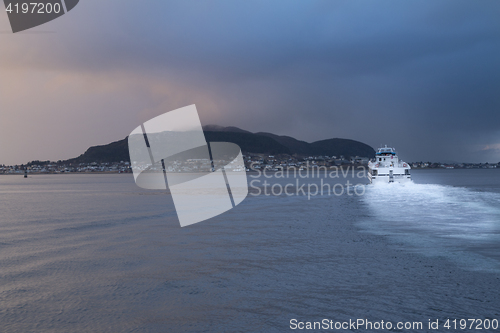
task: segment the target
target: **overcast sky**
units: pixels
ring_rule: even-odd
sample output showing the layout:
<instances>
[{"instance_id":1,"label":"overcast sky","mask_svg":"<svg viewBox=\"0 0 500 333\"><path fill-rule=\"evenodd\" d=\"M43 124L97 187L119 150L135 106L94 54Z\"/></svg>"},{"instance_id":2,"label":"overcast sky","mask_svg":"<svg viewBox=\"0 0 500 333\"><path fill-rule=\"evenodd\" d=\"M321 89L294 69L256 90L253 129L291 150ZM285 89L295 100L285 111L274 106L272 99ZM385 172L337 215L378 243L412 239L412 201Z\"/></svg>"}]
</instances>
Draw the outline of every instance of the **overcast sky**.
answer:
<instances>
[{"instance_id":1,"label":"overcast sky","mask_svg":"<svg viewBox=\"0 0 500 333\"><path fill-rule=\"evenodd\" d=\"M242 1L184 0L180 1L82 0L75 9L58 19L22 33L11 34L6 12L0 12L0 164L24 163L36 159L60 160L78 156L89 147L122 139L141 123L164 112L196 103L202 124L232 125L255 132L265 131L311 141L337 137L359 140L375 148L382 144L394 145L406 161L500 162L500 0L469 1L331 0L250 0Z\"/></svg>"}]
</instances>

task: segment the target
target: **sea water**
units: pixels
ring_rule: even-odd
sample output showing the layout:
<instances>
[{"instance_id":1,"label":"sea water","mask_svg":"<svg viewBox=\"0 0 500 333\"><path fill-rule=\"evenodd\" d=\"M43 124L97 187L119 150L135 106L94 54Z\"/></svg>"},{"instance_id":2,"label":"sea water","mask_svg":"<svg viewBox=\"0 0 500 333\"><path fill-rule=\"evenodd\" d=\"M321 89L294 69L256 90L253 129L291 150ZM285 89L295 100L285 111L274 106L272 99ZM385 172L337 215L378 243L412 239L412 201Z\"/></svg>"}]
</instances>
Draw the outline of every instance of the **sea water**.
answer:
<instances>
[{"instance_id":1,"label":"sea water","mask_svg":"<svg viewBox=\"0 0 500 333\"><path fill-rule=\"evenodd\" d=\"M455 316L493 317L499 314L498 281L500 170L413 170L414 185L366 186L363 195L317 195L313 196L255 195L255 188L243 203L225 214L186 228L179 226L171 197L164 191L146 191L135 186L132 175L37 175L24 179L20 176L0 176L0 321L3 332L282 332L290 329L289 321L294 318L305 320L369 318L375 320L423 320ZM296 179L274 179L268 181L284 185ZM351 183L367 183L366 179L353 178ZM317 179L300 179L304 183L321 181Z\"/></svg>"},{"instance_id":2,"label":"sea water","mask_svg":"<svg viewBox=\"0 0 500 333\"><path fill-rule=\"evenodd\" d=\"M362 228L376 234L388 236L409 249L428 255L443 256L458 262L466 269L500 271L500 170L479 169L465 170L414 170L412 184L378 184L374 186L368 186L365 194L360 200L368 209L371 215L358 223Z\"/></svg>"}]
</instances>

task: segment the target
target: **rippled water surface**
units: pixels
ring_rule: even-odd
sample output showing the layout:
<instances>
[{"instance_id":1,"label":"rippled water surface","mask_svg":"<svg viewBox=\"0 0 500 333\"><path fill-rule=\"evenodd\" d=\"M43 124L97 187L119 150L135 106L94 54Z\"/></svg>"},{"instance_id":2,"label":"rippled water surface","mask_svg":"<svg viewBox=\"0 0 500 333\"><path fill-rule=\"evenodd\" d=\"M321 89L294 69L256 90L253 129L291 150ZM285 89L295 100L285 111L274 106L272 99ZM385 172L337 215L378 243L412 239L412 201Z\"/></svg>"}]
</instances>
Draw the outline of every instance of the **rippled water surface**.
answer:
<instances>
[{"instance_id":1,"label":"rippled water surface","mask_svg":"<svg viewBox=\"0 0 500 333\"><path fill-rule=\"evenodd\" d=\"M499 228L500 170L416 170L414 174L415 185L367 187L364 196L316 196L309 200L302 196L250 196L233 210L213 219L185 228L180 228L170 196L162 191L147 191L136 187L131 175L40 175L27 178L0 175L0 320L4 332L288 332L290 319L308 320L369 318L373 320L422 320L452 317L499 317Z\"/></svg>"},{"instance_id":2,"label":"rippled water surface","mask_svg":"<svg viewBox=\"0 0 500 333\"><path fill-rule=\"evenodd\" d=\"M461 263L468 269L500 270L500 170L417 170L414 175L414 183L406 184L377 184L377 186L368 186L365 194L360 200L369 208L370 216L360 223L362 227L377 234L384 234L403 242L414 250L431 255L446 256Z\"/></svg>"}]
</instances>

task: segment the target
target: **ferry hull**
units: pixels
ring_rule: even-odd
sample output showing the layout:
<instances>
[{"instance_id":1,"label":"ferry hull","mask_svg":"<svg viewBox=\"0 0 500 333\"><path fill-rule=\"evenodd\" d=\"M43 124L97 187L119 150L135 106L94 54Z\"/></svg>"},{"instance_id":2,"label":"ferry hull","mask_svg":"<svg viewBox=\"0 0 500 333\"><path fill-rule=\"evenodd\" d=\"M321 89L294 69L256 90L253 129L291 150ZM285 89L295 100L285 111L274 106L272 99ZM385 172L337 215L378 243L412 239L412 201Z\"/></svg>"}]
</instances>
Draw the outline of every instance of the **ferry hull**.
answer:
<instances>
[{"instance_id":1,"label":"ferry hull","mask_svg":"<svg viewBox=\"0 0 500 333\"><path fill-rule=\"evenodd\" d=\"M368 177L368 178L371 184L384 183L407 183L411 182L411 177L406 175L400 176L393 176L392 179L388 176L377 176L373 177L369 172Z\"/></svg>"},{"instance_id":2,"label":"ferry hull","mask_svg":"<svg viewBox=\"0 0 500 333\"><path fill-rule=\"evenodd\" d=\"M411 177L410 173L411 167L406 163L400 160L397 155L394 148L391 148L386 146L383 148L379 148L374 159L368 163L368 169L369 167L368 178L371 183L402 183L411 182Z\"/></svg>"}]
</instances>

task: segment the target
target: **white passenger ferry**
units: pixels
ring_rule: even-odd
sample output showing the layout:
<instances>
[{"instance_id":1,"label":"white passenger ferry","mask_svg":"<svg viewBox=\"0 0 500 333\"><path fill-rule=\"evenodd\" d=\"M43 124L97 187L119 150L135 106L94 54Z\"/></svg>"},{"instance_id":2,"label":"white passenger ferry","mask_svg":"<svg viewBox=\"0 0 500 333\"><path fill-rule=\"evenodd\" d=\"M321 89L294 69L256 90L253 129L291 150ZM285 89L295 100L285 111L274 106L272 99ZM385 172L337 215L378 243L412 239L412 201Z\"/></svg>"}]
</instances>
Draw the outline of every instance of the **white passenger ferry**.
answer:
<instances>
[{"instance_id":1,"label":"white passenger ferry","mask_svg":"<svg viewBox=\"0 0 500 333\"><path fill-rule=\"evenodd\" d=\"M400 160L399 159L394 148L391 148L386 146L383 148L379 148L374 160L371 160L368 165L368 178L371 183L387 183L398 182L402 183L411 181L411 177L410 173L411 167L406 163Z\"/></svg>"}]
</instances>

